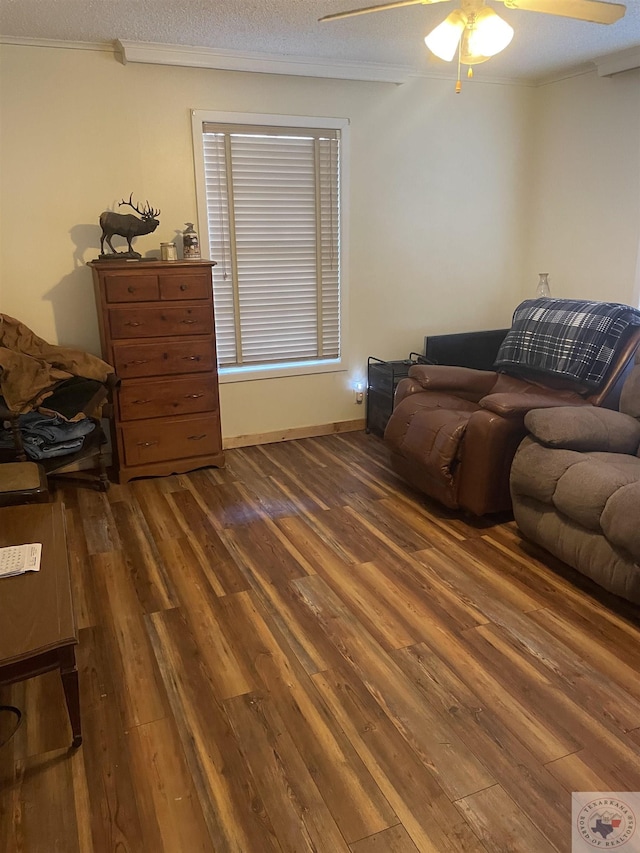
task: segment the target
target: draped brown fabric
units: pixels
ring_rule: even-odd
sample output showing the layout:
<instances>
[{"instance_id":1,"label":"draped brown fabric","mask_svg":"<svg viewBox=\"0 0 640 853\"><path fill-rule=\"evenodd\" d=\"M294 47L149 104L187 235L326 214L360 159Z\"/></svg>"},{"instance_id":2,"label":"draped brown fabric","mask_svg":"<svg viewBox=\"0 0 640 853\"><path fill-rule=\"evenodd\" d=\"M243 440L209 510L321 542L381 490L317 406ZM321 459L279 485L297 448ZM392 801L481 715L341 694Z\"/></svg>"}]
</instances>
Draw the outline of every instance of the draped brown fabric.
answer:
<instances>
[{"instance_id":1,"label":"draped brown fabric","mask_svg":"<svg viewBox=\"0 0 640 853\"><path fill-rule=\"evenodd\" d=\"M38 336L24 324L5 314L0 314L0 393L10 411L24 413L37 409L60 383L75 376L105 382L115 373L113 367L92 354L79 350L50 344Z\"/></svg>"}]
</instances>

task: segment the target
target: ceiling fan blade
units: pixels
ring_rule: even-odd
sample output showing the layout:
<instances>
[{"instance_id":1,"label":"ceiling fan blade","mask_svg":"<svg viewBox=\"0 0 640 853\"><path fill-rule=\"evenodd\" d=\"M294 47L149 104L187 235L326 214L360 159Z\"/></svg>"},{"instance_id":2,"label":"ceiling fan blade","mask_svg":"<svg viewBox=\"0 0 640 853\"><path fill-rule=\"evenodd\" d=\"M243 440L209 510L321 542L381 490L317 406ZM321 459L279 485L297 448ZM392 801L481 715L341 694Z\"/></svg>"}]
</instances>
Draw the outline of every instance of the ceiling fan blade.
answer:
<instances>
[{"instance_id":1,"label":"ceiling fan blade","mask_svg":"<svg viewBox=\"0 0 640 853\"><path fill-rule=\"evenodd\" d=\"M603 24L611 24L623 17L626 11L626 6L622 4L603 2L599 0L501 0L507 7L519 10L538 12Z\"/></svg>"},{"instance_id":2,"label":"ceiling fan blade","mask_svg":"<svg viewBox=\"0 0 640 853\"><path fill-rule=\"evenodd\" d=\"M400 7L420 4L425 5L441 2L447 2L450 0L395 0L397 1L379 5L371 6L327 15L319 19L320 22L335 20L348 17Z\"/></svg>"}]
</instances>

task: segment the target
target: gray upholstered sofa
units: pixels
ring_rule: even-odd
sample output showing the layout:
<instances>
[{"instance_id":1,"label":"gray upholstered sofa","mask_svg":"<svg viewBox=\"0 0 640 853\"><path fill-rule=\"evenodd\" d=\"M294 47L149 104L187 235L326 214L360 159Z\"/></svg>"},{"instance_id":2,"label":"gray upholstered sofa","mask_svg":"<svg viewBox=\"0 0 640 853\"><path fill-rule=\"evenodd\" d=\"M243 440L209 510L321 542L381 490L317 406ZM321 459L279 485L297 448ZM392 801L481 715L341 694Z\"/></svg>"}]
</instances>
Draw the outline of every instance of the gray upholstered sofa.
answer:
<instances>
[{"instance_id":1,"label":"gray upholstered sofa","mask_svg":"<svg viewBox=\"0 0 640 853\"><path fill-rule=\"evenodd\" d=\"M640 357L636 355L636 362L622 389L619 412L593 407L542 409L530 411L525 418L525 424L530 434L519 447L512 466L510 481L515 520L524 535L608 590L635 603L640 603Z\"/></svg>"}]
</instances>

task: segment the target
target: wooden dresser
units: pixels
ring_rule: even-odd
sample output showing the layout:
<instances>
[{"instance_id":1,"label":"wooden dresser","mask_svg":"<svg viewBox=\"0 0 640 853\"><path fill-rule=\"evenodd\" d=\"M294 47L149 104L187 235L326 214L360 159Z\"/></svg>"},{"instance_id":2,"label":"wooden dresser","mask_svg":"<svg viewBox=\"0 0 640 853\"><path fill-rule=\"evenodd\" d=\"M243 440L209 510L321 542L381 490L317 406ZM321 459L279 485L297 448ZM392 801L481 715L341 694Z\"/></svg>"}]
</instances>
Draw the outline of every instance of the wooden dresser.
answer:
<instances>
[{"instance_id":1,"label":"wooden dresser","mask_svg":"<svg viewBox=\"0 0 640 853\"><path fill-rule=\"evenodd\" d=\"M179 473L209 465L221 467L224 463L221 439L214 318L211 261L103 261L91 263L98 309L103 358L113 365L121 383L114 400L114 442L119 483L125 483L134 477Z\"/></svg>"}]
</instances>

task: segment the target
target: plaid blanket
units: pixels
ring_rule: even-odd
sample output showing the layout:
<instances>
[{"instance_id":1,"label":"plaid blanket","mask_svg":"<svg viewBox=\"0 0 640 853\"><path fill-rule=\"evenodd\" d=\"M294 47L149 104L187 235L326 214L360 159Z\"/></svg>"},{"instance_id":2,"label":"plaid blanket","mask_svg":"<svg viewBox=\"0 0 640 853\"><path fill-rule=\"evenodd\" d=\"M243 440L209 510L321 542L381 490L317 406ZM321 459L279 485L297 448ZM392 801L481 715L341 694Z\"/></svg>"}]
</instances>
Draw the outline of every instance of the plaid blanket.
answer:
<instances>
[{"instance_id":1,"label":"plaid blanket","mask_svg":"<svg viewBox=\"0 0 640 853\"><path fill-rule=\"evenodd\" d=\"M573 379L587 387L597 388L605 377L614 357L617 346L628 327L640 325L640 311L624 304L591 301L543 298L523 301L514 312L512 326L499 350L494 366L498 370L514 373L530 371Z\"/></svg>"}]
</instances>

